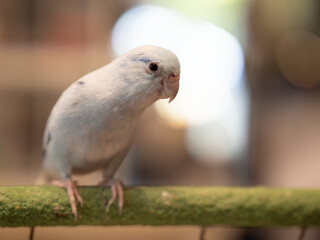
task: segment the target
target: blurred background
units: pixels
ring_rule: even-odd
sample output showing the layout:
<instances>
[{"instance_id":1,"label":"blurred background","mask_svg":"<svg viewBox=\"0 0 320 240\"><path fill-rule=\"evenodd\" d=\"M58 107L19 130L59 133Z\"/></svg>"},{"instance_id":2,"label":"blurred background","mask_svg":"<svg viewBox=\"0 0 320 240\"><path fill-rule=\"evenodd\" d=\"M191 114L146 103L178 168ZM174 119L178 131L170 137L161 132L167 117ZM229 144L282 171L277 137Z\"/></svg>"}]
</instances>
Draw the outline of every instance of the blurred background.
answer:
<instances>
[{"instance_id":1,"label":"blurred background","mask_svg":"<svg viewBox=\"0 0 320 240\"><path fill-rule=\"evenodd\" d=\"M146 111L138 126L134 145L116 175L127 185L139 184L180 185L216 185L239 186L256 185L313 188L320 186L320 96L320 2L316 0L150 0L131 1L127 0L0 0L0 185L33 184L41 165L41 144L43 132L48 115L62 91L81 76L106 64L122 53L136 46L147 44L163 46L175 52L181 63L181 87L176 99L170 105L165 101L160 101ZM111 238L116 239L138 238L143 239L198 239L200 227L85 227L69 228L36 228L35 239L86 239L93 236L97 239ZM296 239L300 229L260 229L208 228L207 239ZM5 229L1 228L0 239L27 239L29 228ZM78 177L80 184L95 184L101 179L101 172ZM316 228L307 233L306 239L319 239L320 233Z\"/></svg>"}]
</instances>

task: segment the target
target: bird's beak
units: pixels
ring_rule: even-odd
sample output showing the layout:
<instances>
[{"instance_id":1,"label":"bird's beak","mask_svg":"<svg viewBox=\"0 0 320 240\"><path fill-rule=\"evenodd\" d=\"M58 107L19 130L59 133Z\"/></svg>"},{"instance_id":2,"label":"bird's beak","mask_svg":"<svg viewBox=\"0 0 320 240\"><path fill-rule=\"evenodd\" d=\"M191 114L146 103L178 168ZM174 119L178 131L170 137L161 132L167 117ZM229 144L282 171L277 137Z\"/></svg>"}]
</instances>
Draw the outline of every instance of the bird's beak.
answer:
<instances>
[{"instance_id":1,"label":"bird's beak","mask_svg":"<svg viewBox=\"0 0 320 240\"><path fill-rule=\"evenodd\" d=\"M163 80L163 89L160 95L160 98L163 99L169 98L169 103L175 98L178 92L179 88L179 84L180 74L176 75L171 75L167 78Z\"/></svg>"}]
</instances>

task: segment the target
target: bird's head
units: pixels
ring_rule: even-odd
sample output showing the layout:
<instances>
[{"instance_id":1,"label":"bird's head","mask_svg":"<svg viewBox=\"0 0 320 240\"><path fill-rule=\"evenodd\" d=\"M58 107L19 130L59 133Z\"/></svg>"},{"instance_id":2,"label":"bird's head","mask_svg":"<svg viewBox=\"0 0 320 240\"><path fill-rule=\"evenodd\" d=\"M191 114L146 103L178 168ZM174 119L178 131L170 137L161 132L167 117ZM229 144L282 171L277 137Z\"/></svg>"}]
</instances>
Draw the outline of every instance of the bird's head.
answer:
<instances>
[{"instance_id":1,"label":"bird's head","mask_svg":"<svg viewBox=\"0 0 320 240\"><path fill-rule=\"evenodd\" d=\"M126 76L130 76L130 84L143 88L142 91L155 93L157 99L164 99L169 98L170 103L176 96L179 90L180 68L180 64L176 55L172 52L161 47L155 46L147 45L133 49L126 53L120 58L124 57L126 67Z\"/></svg>"}]
</instances>

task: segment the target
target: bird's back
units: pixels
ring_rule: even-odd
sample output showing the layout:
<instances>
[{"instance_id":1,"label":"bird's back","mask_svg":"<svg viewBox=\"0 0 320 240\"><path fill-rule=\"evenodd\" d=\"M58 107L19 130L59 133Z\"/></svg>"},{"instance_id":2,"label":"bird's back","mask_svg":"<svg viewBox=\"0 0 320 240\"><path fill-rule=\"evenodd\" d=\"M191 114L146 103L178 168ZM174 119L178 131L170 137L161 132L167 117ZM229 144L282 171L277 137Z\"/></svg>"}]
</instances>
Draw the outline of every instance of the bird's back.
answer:
<instances>
[{"instance_id":1,"label":"bird's back","mask_svg":"<svg viewBox=\"0 0 320 240\"><path fill-rule=\"evenodd\" d=\"M139 113L132 111L124 110L121 102L117 101L114 87L109 89L101 88L97 87L96 73L92 72L77 81L67 88L61 96L52 110L48 120L43 140L44 158L44 164L50 169L56 169L60 171L71 168L73 172L83 173L106 167L112 161L121 161L129 148L132 138L135 123Z\"/></svg>"}]
</instances>

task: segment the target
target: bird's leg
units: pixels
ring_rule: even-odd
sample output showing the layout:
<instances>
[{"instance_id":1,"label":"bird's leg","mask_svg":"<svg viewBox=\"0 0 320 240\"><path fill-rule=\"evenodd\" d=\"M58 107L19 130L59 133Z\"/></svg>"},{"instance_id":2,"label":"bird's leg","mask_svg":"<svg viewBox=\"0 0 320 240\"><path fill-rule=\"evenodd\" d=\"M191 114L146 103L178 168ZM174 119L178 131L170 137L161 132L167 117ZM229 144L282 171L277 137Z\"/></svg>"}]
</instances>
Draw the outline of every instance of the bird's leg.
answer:
<instances>
[{"instance_id":1,"label":"bird's leg","mask_svg":"<svg viewBox=\"0 0 320 240\"><path fill-rule=\"evenodd\" d=\"M82 208L83 204L83 201L76 187L76 182L71 180L69 177L67 180L61 181L55 180L51 182L52 185L60 187L66 189L67 191L71 206L72 212L74 215L74 219L77 220L77 209L76 202L77 200L80 204Z\"/></svg>"},{"instance_id":2,"label":"bird's leg","mask_svg":"<svg viewBox=\"0 0 320 240\"><path fill-rule=\"evenodd\" d=\"M115 201L118 196L118 198L119 214L123 213L122 212L124 201L123 185L121 181L117 179L111 178L113 179L109 179L103 180L97 185L102 186L110 186L112 191L112 197L108 202L106 207L106 211L108 212L111 204Z\"/></svg>"}]
</instances>

